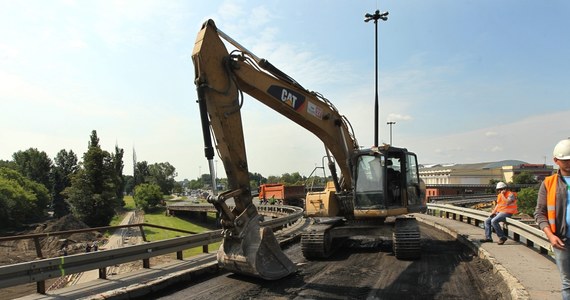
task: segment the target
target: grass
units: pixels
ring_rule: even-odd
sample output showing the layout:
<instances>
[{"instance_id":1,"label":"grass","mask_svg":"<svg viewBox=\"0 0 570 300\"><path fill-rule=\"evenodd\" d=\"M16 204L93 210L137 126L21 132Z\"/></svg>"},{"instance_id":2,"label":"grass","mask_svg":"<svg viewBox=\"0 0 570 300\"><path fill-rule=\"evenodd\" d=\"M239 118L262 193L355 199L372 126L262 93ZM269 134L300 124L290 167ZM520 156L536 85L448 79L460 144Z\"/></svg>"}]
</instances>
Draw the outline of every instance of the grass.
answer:
<instances>
[{"instance_id":1,"label":"grass","mask_svg":"<svg viewBox=\"0 0 570 300\"><path fill-rule=\"evenodd\" d=\"M120 224L120 223L123 219L125 215L128 211L132 211L136 209L136 206L134 200L132 196L125 196L123 199L124 203L125 201L125 206L119 210L117 212L113 217L109 225L110 226L116 226Z\"/></svg>"},{"instance_id":2,"label":"grass","mask_svg":"<svg viewBox=\"0 0 570 300\"><path fill-rule=\"evenodd\" d=\"M166 209L163 207L158 207L144 214L145 223L179 229L199 233L215 229L213 224L215 224L215 213L209 213L207 225L196 220L167 216L165 214ZM156 241L189 235L190 234L175 231L150 227L143 227L147 241ZM114 226L119 225L128 211L132 211L136 209L136 205L132 196L124 196L125 205L112 219L110 226ZM202 247L198 247L183 251L184 258L199 254L203 252ZM184 201L184 199L173 200L171 196L165 196L165 202L175 204L180 201ZM218 249L220 242L209 245L209 251L214 251ZM176 256L173 252L172 256Z\"/></svg>"},{"instance_id":3,"label":"grass","mask_svg":"<svg viewBox=\"0 0 570 300\"><path fill-rule=\"evenodd\" d=\"M125 207L123 207L127 210L135 210L136 208L136 207L133 196L127 195L129 196L125 196L123 199L125 203Z\"/></svg>"},{"instance_id":4,"label":"grass","mask_svg":"<svg viewBox=\"0 0 570 300\"><path fill-rule=\"evenodd\" d=\"M215 214L211 213L208 214L208 223L204 224L197 221L177 217L167 216L165 214L166 209L162 207L145 213L145 223L190 231L198 233L213 230L215 217ZM155 241L173 238L182 236L186 236L189 234L169 230L150 227L144 227L144 229L147 241ZM202 247L198 247L196 248L188 249L183 252L184 257L192 256L203 252ZM219 242L214 244L209 244L209 251L213 251L219 248Z\"/></svg>"}]
</instances>

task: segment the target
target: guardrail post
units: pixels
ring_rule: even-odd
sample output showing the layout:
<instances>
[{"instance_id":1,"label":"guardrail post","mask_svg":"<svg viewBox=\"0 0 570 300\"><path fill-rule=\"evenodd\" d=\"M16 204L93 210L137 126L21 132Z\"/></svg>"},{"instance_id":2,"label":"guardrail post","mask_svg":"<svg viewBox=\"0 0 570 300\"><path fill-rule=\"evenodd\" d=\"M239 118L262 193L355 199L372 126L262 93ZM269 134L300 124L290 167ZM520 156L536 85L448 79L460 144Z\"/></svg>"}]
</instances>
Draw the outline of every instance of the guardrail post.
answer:
<instances>
[{"instance_id":1,"label":"guardrail post","mask_svg":"<svg viewBox=\"0 0 570 300\"><path fill-rule=\"evenodd\" d=\"M204 245L202 246L203 250L203 253L209 253L208 245Z\"/></svg>"},{"instance_id":2,"label":"guardrail post","mask_svg":"<svg viewBox=\"0 0 570 300\"><path fill-rule=\"evenodd\" d=\"M517 233L513 233L513 240L516 240L514 241L520 242L520 235Z\"/></svg>"},{"instance_id":3,"label":"guardrail post","mask_svg":"<svg viewBox=\"0 0 570 300\"><path fill-rule=\"evenodd\" d=\"M46 294L46 290L45 281L39 281L36 283L37 293L42 294Z\"/></svg>"},{"instance_id":4,"label":"guardrail post","mask_svg":"<svg viewBox=\"0 0 570 300\"><path fill-rule=\"evenodd\" d=\"M37 257L41 259L42 257L43 259L43 255L41 250L41 246L39 241L39 237L34 237L34 243L36 251Z\"/></svg>"},{"instance_id":5,"label":"guardrail post","mask_svg":"<svg viewBox=\"0 0 570 300\"><path fill-rule=\"evenodd\" d=\"M104 268L99 268L99 278L102 279L107 279L106 272L106 267L102 267Z\"/></svg>"},{"instance_id":6,"label":"guardrail post","mask_svg":"<svg viewBox=\"0 0 570 300\"><path fill-rule=\"evenodd\" d=\"M150 259L146 258L147 259L143 259L143 268L148 269L150 268Z\"/></svg>"},{"instance_id":7,"label":"guardrail post","mask_svg":"<svg viewBox=\"0 0 570 300\"><path fill-rule=\"evenodd\" d=\"M177 260L183 260L183 251L177 251L176 254Z\"/></svg>"},{"instance_id":8,"label":"guardrail post","mask_svg":"<svg viewBox=\"0 0 570 300\"><path fill-rule=\"evenodd\" d=\"M146 236L143 229L143 225L140 225L139 227L141 235L142 238L144 242L147 242Z\"/></svg>"}]
</instances>

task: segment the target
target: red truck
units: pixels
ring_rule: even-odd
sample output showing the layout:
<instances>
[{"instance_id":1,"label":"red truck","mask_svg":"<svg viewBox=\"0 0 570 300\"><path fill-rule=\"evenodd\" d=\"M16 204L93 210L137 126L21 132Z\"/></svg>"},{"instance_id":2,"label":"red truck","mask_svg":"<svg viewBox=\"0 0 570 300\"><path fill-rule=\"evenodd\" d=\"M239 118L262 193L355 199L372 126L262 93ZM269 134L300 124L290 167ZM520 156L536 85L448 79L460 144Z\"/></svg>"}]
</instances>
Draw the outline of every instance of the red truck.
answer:
<instances>
[{"instance_id":1,"label":"red truck","mask_svg":"<svg viewBox=\"0 0 570 300\"><path fill-rule=\"evenodd\" d=\"M262 184L259 188L259 197L260 203L268 203L273 204L272 201L278 201L285 205L289 205L293 206L304 207L304 200L306 193L305 186L288 186L281 184Z\"/></svg>"}]
</instances>

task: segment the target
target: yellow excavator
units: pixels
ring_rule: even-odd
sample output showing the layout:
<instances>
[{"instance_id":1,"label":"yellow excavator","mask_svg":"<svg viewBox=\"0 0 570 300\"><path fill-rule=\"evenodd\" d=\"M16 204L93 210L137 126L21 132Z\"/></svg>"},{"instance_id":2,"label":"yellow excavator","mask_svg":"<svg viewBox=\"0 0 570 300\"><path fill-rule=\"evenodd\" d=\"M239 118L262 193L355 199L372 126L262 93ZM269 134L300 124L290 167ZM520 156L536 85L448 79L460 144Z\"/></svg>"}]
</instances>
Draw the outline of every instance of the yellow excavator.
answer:
<instances>
[{"instance_id":1,"label":"yellow excavator","mask_svg":"<svg viewBox=\"0 0 570 300\"><path fill-rule=\"evenodd\" d=\"M346 240L359 236L391 236L395 256L399 259L415 259L421 256L420 231L417 222L410 214L425 209L425 187L419 177L417 156L405 149L383 144L365 150L359 146L349 121L340 114L331 102L318 93L305 89L299 83L264 59L259 58L216 27L214 21L208 19L199 31L192 54L206 156L212 178L212 187L216 188L214 158L216 150L223 164L228 180L227 190L219 194L214 190L207 200L214 205L220 214L224 237L217 254L218 264L230 271L271 280L279 279L295 272L296 266L282 251L271 229L259 226L261 218L253 201L240 111L244 100L244 92L311 132L323 142L332 180L322 192L311 192L306 195L305 214L312 221L301 237L301 250L307 259L320 259L328 257ZM225 202L232 198L236 206L231 210ZM230 54L223 40L236 48ZM336 165L340 168L340 177L337 173Z\"/></svg>"}]
</instances>

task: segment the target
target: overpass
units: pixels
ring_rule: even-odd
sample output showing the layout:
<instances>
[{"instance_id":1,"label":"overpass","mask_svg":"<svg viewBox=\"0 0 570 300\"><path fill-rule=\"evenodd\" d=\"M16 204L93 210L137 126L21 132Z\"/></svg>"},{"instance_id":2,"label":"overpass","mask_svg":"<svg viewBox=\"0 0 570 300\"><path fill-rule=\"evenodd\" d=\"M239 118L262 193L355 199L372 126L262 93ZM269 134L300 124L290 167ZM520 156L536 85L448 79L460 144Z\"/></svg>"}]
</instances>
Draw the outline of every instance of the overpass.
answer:
<instances>
[{"instance_id":1,"label":"overpass","mask_svg":"<svg viewBox=\"0 0 570 300\"><path fill-rule=\"evenodd\" d=\"M429 204L429 214L415 215L420 221L447 232L463 243L467 245L481 257L491 262L495 271L500 274L511 290L511 299L560 299L558 271L552 259L548 254L548 244L541 232L525 224L520 224L515 220L507 220L506 229L511 239L503 246L489 243L481 244L477 241L483 237L483 230L479 227L482 220L486 218L487 213L480 211L457 207L449 205ZM121 298L139 296L182 279L180 278L211 272L218 267L212 254L204 254L194 258L163 267L150 268L135 272L127 276L138 279L130 283L123 277L111 280L98 279L96 282L63 288L47 295L37 294L26 296L21 299L55 299L59 297L76 298L80 295L93 294L106 298ZM145 284L140 284L145 275L156 278ZM156 249L147 244L145 249ZM0 285L4 279L0 276ZM0 275L4 269L0 268Z\"/></svg>"}]
</instances>

